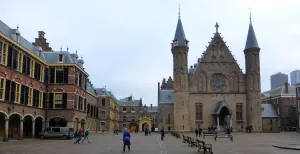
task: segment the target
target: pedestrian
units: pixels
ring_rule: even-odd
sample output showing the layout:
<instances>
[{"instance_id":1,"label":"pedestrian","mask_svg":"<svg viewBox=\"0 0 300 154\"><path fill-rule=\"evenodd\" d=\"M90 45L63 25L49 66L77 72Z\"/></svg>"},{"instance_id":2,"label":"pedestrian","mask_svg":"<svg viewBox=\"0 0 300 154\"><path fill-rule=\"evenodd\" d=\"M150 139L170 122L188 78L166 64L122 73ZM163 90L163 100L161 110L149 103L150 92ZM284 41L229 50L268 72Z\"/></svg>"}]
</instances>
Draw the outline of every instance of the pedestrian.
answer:
<instances>
[{"instance_id":1,"label":"pedestrian","mask_svg":"<svg viewBox=\"0 0 300 154\"><path fill-rule=\"evenodd\" d=\"M128 151L130 151L130 144L131 146L130 139L130 134L127 129L128 128L124 128L123 139L123 154L125 151L126 145L128 147Z\"/></svg>"},{"instance_id":2,"label":"pedestrian","mask_svg":"<svg viewBox=\"0 0 300 154\"><path fill-rule=\"evenodd\" d=\"M199 131L198 136L201 137L202 135L202 129L203 128L199 127Z\"/></svg>"},{"instance_id":3,"label":"pedestrian","mask_svg":"<svg viewBox=\"0 0 300 154\"><path fill-rule=\"evenodd\" d=\"M78 132L78 138L76 143L78 143L79 144L82 136L83 134L83 129L81 127L80 130Z\"/></svg>"},{"instance_id":4,"label":"pedestrian","mask_svg":"<svg viewBox=\"0 0 300 154\"><path fill-rule=\"evenodd\" d=\"M198 131L199 131L197 126L195 130L196 137L198 137Z\"/></svg>"},{"instance_id":5,"label":"pedestrian","mask_svg":"<svg viewBox=\"0 0 300 154\"><path fill-rule=\"evenodd\" d=\"M81 143L83 143L86 138L88 142L88 143L92 143L89 141L88 134L89 136L89 129L87 128L84 134L84 137Z\"/></svg>"},{"instance_id":6,"label":"pedestrian","mask_svg":"<svg viewBox=\"0 0 300 154\"><path fill-rule=\"evenodd\" d=\"M78 132L79 132L77 128L74 133L74 144L76 144L78 139Z\"/></svg>"},{"instance_id":7,"label":"pedestrian","mask_svg":"<svg viewBox=\"0 0 300 154\"><path fill-rule=\"evenodd\" d=\"M163 141L164 140L165 132L163 127L162 126L161 133L161 140Z\"/></svg>"}]
</instances>

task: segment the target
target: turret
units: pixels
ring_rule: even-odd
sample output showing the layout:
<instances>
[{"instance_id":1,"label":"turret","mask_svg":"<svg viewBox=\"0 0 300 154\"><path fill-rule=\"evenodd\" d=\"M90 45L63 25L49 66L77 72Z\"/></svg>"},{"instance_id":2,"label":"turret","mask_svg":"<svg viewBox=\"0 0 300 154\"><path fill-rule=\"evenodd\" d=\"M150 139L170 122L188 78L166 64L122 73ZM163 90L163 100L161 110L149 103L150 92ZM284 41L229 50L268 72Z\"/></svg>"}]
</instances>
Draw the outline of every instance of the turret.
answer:
<instances>
[{"instance_id":1,"label":"turret","mask_svg":"<svg viewBox=\"0 0 300 154\"><path fill-rule=\"evenodd\" d=\"M177 91L188 91L188 65L187 60L189 47L188 46L189 41L186 39L185 35L180 16L180 12L179 14L178 21L177 25L174 39L171 44L171 48L173 56L173 72L174 86L174 90Z\"/></svg>"},{"instance_id":2,"label":"turret","mask_svg":"<svg viewBox=\"0 0 300 154\"><path fill-rule=\"evenodd\" d=\"M247 124L251 126L253 126L253 130L258 132L262 131L262 127L261 106L261 99L260 95L261 91L260 85L260 63L259 56L260 50L256 37L250 15L250 22L248 32L247 39L244 51L245 56L246 76L246 84L247 116Z\"/></svg>"},{"instance_id":3,"label":"turret","mask_svg":"<svg viewBox=\"0 0 300 154\"><path fill-rule=\"evenodd\" d=\"M188 64L187 60L189 47L188 45L189 41L186 39L182 24L182 22L180 16L180 12L179 14L178 21L177 25L174 39L171 45L171 49L173 56L173 78L174 100L174 111L173 116L175 120L174 121L174 130L180 130L187 131L191 130L190 120L188 107L189 105L188 79Z\"/></svg>"}]
</instances>

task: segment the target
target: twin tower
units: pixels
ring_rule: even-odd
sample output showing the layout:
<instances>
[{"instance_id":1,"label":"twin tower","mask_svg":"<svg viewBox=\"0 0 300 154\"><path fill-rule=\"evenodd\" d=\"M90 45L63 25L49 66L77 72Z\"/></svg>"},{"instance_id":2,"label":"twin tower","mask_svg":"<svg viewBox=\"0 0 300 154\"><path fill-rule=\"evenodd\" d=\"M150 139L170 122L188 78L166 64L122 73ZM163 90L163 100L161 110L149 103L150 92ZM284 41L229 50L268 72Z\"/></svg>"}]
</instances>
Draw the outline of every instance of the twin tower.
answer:
<instances>
[{"instance_id":1,"label":"twin tower","mask_svg":"<svg viewBox=\"0 0 300 154\"><path fill-rule=\"evenodd\" d=\"M173 56L173 68L174 90L174 130L182 130L182 127L189 127L184 130L193 129L195 125L192 118L186 118L191 117L193 110L194 105L189 96L192 92L188 69L188 60L189 42L186 38L183 28L180 16L179 16L175 35L174 39L171 44L171 49ZM261 104L261 100L260 95L261 91L260 86L260 68L259 55L260 51L252 24L251 17L250 21L246 43L244 50L246 69L245 74L241 75L243 79L243 82L239 82L244 84L242 90L246 100L242 100L245 102L245 117L246 115L245 121L248 121L243 125L249 125L253 126L254 131L262 131ZM180 119L185 118L184 122L177 123L175 119ZM218 24L216 24L216 31L215 35L218 34ZM201 94L215 93L213 91L208 91ZM209 76L206 81L208 86L210 81ZM222 94L222 92L216 92L216 94Z\"/></svg>"}]
</instances>

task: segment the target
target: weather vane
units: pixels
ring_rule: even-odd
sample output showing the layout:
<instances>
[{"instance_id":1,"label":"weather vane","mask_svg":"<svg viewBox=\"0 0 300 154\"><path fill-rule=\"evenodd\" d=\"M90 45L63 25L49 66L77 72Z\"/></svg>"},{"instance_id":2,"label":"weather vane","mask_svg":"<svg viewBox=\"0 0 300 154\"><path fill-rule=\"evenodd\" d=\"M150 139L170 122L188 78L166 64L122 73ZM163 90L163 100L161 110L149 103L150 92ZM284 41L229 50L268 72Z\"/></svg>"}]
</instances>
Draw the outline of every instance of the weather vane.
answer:
<instances>
[{"instance_id":1,"label":"weather vane","mask_svg":"<svg viewBox=\"0 0 300 154\"><path fill-rule=\"evenodd\" d=\"M179 13L178 14L180 19L180 3L179 5Z\"/></svg>"},{"instance_id":2,"label":"weather vane","mask_svg":"<svg viewBox=\"0 0 300 154\"><path fill-rule=\"evenodd\" d=\"M249 8L250 16L250 24L252 21L252 17L251 12L251 8Z\"/></svg>"}]
</instances>

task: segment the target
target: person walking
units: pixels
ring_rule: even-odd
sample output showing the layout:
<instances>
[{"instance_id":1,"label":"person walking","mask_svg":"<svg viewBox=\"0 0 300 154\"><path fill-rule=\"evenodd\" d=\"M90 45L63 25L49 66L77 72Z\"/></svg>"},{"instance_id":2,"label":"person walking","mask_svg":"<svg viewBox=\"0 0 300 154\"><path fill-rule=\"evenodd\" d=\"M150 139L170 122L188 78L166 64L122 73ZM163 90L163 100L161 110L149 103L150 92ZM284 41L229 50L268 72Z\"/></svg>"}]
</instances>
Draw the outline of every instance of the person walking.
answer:
<instances>
[{"instance_id":1,"label":"person walking","mask_svg":"<svg viewBox=\"0 0 300 154\"><path fill-rule=\"evenodd\" d=\"M76 144L78 139L78 132L79 132L77 128L74 133L74 144Z\"/></svg>"},{"instance_id":2,"label":"person walking","mask_svg":"<svg viewBox=\"0 0 300 154\"><path fill-rule=\"evenodd\" d=\"M198 137L198 134L199 130L197 126L195 130L196 137Z\"/></svg>"},{"instance_id":3,"label":"person walking","mask_svg":"<svg viewBox=\"0 0 300 154\"><path fill-rule=\"evenodd\" d=\"M83 143L86 138L88 142L88 143L92 143L89 141L88 134L89 136L89 129L87 128L84 134L84 137L81 143Z\"/></svg>"},{"instance_id":4,"label":"person walking","mask_svg":"<svg viewBox=\"0 0 300 154\"><path fill-rule=\"evenodd\" d=\"M126 146L128 147L128 151L130 151L130 144L131 146L130 139L130 134L127 129L128 128L124 128L123 139L123 151L122 151L124 154Z\"/></svg>"},{"instance_id":5,"label":"person walking","mask_svg":"<svg viewBox=\"0 0 300 154\"><path fill-rule=\"evenodd\" d=\"M165 134L164 127L162 127L161 132L161 139L163 142Z\"/></svg>"},{"instance_id":6,"label":"person walking","mask_svg":"<svg viewBox=\"0 0 300 154\"><path fill-rule=\"evenodd\" d=\"M203 128L199 127L199 131L198 136L201 137L202 135L202 129Z\"/></svg>"},{"instance_id":7,"label":"person walking","mask_svg":"<svg viewBox=\"0 0 300 154\"><path fill-rule=\"evenodd\" d=\"M83 134L83 129L81 127L80 130L78 132L78 137L76 143L78 143L79 144L82 136Z\"/></svg>"}]
</instances>

